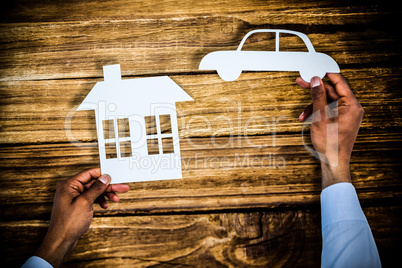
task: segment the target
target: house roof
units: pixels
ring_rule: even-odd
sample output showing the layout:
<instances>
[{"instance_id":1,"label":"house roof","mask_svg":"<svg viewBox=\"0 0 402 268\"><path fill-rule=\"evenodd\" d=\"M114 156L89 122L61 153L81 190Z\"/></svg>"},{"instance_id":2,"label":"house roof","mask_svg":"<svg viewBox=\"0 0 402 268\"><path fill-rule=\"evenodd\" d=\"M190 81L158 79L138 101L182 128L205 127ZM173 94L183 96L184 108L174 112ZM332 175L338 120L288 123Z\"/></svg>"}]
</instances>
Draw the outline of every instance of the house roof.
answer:
<instances>
[{"instance_id":1,"label":"house roof","mask_svg":"<svg viewBox=\"0 0 402 268\"><path fill-rule=\"evenodd\" d=\"M128 112L149 110L150 105L167 104L172 104L183 101L194 101L189 95L168 76L153 77L147 78L125 79L121 79L120 64L103 66L104 76L104 81L96 83L77 110L98 110L100 105L114 104L120 112Z\"/></svg>"}]
</instances>

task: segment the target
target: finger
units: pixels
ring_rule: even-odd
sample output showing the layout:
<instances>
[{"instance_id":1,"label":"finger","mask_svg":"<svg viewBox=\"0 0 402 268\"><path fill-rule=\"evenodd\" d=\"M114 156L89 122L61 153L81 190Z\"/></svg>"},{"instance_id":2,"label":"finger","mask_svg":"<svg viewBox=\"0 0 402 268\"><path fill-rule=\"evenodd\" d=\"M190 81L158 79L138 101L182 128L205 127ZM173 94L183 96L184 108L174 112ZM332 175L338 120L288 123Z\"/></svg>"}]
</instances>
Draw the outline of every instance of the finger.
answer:
<instances>
[{"instance_id":1,"label":"finger","mask_svg":"<svg viewBox=\"0 0 402 268\"><path fill-rule=\"evenodd\" d=\"M88 169L84 170L73 176L67 179L62 183L66 186L66 190L62 192L64 193L62 194L66 194L71 197L70 198L74 199L75 198L84 192L87 188L85 182L88 181L90 183L94 182L93 178L98 178L100 175L100 169L98 168L94 168L92 169Z\"/></svg>"},{"instance_id":2,"label":"finger","mask_svg":"<svg viewBox=\"0 0 402 268\"><path fill-rule=\"evenodd\" d=\"M325 114L325 106L327 105L326 92L324 85L322 81L318 76L312 78L310 85L311 89L311 94L313 102L313 113L320 110L322 114Z\"/></svg>"},{"instance_id":3,"label":"finger","mask_svg":"<svg viewBox=\"0 0 402 268\"><path fill-rule=\"evenodd\" d=\"M125 184L112 184L114 185L109 185L107 189L106 188L106 192L117 192L124 193L128 191L129 191L129 185Z\"/></svg>"},{"instance_id":4,"label":"finger","mask_svg":"<svg viewBox=\"0 0 402 268\"><path fill-rule=\"evenodd\" d=\"M120 200L119 196L115 193L113 192L109 192L104 194L108 197L108 199L114 202L119 202Z\"/></svg>"},{"instance_id":5,"label":"finger","mask_svg":"<svg viewBox=\"0 0 402 268\"><path fill-rule=\"evenodd\" d=\"M94 182L96 182L96 180L91 180L91 181L85 184L84 185L85 190L89 189Z\"/></svg>"},{"instance_id":6,"label":"finger","mask_svg":"<svg viewBox=\"0 0 402 268\"><path fill-rule=\"evenodd\" d=\"M335 88L331 85L327 83L324 83L325 88L327 92L327 98L328 98L333 101L337 100L339 99L339 95L336 92Z\"/></svg>"},{"instance_id":7,"label":"finger","mask_svg":"<svg viewBox=\"0 0 402 268\"><path fill-rule=\"evenodd\" d=\"M300 122L304 122L312 113L313 109L313 104L311 104L307 106L304 111L300 114L299 119Z\"/></svg>"},{"instance_id":8,"label":"finger","mask_svg":"<svg viewBox=\"0 0 402 268\"><path fill-rule=\"evenodd\" d=\"M77 198L86 199L87 199L88 202L92 204L99 196L103 194L108 187L111 179L109 175L103 174L105 175L100 176L90 187L90 188L83 193Z\"/></svg>"},{"instance_id":9,"label":"finger","mask_svg":"<svg viewBox=\"0 0 402 268\"><path fill-rule=\"evenodd\" d=\"M115 184L113 185L109 185L105 192L117 192L124 193L128 191L129 191L129 185L125 184ZM89 189L91 185L96 181L94 180L92 180L84 185L85 189Z\"/></svg>"},{"instance_id":10,"label":"finger","mask_svg":"<svg viewBox=\"0 0 402 268\"><path fill-rule=\"evenodd\" d=\"M303 88L308 89L310 89L310 84L305 81L300 77L299 76L296 80L296 83Z\"/></svg>"},{"instance_id":11,"label":"finger","mask_svg":"<svg viewBox=\"0 0 402 268\"><path fill-rule=\"evenodd\" d=\"M353 95L353 93L347 83L340 74L336 73L328 73L327 76L334 86L337 94L341 97L345 97L351 95Z\"/></svg>"},{"instance_id":12,"label":"finger","mask_svg":"<svg viewBox=\"0 0 402 268\"><path fill-rule=\"evenodd\" d=\"M340 98L336 92L334 87L327 83L324 83L325 88L327 92L327 94L330 98L332 100L336 100ZM310 89L310 84L305 81L301 78L300 77L296 79L296 83L303 88L308 89Z\"/></svg>"},{"instance_id":13,"label":"finger","mask_svg":"<svg viewBox=\"0 0 402 268\"><path fill-rule=\"evenodd\" d=\"M68 179L70 181L78 181L85 185L87 183L94 179L96 179L100 177L101 176L101 172L100 168L95 168L91 169L87 169L83 171Z\"/></svg>"},{"instance_id":14,"label":"finger","mask_svg":"<svg viewBox=\"0 0 402 268\"><path fill-rule=\"evenodd\" d=\"M102 195L98 197L97 197L95 201L97 203L104 209L107 209L108 208L108 204L107 201L103 195Z\"/></svg>"}]
</instances>

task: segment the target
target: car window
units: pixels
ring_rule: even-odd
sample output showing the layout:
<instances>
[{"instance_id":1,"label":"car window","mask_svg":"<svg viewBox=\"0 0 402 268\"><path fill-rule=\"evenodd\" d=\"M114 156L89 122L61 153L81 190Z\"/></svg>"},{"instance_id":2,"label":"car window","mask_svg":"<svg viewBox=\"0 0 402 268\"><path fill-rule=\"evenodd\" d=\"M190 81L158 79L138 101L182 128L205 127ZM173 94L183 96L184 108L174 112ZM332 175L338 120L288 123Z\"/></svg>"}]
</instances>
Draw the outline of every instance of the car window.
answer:
<instances>
[{"instance_id":1,"label":"car window","mask_svg":"<svg viewBox=\"0 0 402 268\"><path fill-rule=\"evenodd\" d=\"M298 36L293 34L285 33L280 33L279 36L279 51L291 51L304 52L308 52L308 49L305 44L303 40Z\"/></svg>"},{"instance_id":2,"label":"car window","mask_svg":"<svg viewBox=\"0 0 402 268\"><path fill-rule=\"evenodd\" d=\"M275 37L276 33L274 32L262 32L258 33L259 32L252 34L248 37L243 46L241 50L244 51L275 51Z\"/></svg>"}]
</instances>

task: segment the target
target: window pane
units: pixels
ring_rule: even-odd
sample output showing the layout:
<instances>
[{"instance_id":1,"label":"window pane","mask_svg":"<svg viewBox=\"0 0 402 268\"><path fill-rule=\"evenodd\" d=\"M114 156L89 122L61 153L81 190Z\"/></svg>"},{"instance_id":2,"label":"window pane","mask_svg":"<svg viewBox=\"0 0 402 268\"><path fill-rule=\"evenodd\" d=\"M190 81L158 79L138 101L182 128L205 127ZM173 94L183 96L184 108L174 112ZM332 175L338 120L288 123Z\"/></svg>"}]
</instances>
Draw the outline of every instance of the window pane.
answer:
<instances>
[{"instance_id":1,"label":"window pane","mask_svg":"<svg viewBox=\"0 0 402 268\"><path fill-rule=\"evenodd\" d=\"M157 132L156 121L155 116L145 116L145 120L146 132L147 135L152 135L157 134Z\"/></svg>"},{"instance_id":2,"label":"window pane","mask_svg":"<svg viewBox=\"0 0 402 268\"><path fill-rule=\"evenodd\" d=\"M173 153L174 153L173 140L172 136L167 138L162 138L162 142L163 152L164 154Z\"/></svg>"},{"instance_id":3,"label":"window pane","mask_svg":"<svg viewBox=\"0 0 402 268\"><path fill-rule=\"evenodd\" d=\"M105 143L106 159L117 158L116 145L116 143L112 142L114 143Z\"/></svg>"},{"instance_id":4,"label":"window pane","mask_svg":"<svg viewBox=\"0 0 402 268\"><path fill-rule=\"evenodd\" d=\"M280 33L279 36L279 51L291 51L304 52L308 52L308 50L304 42L301 38L296 35L287 33Z\"/></svg>"},{"instance_id":5,"label":"window pane","mask_svg":"<svg viewBox=\"0 0 402 268\"><path fill-rule=\"evenodd\" d=\"M260 33L255 33L249 36L245 42L241 50L244 51L275 51L276 41L275 43L276 33L274 32L262 32Z\"/></svg>"},{"instance_id":6,"label":"window pane","mask_svg":"<svg viewBox=\"0 0 402 268\"><path fill-rule=\"evenodd\" d=\"M167 134L172 133L171 123L171 119L169 114L165 115L160 115L159 118L160 120L161 134Z\"/></svg>"},{"instance_id":7,"label":"window pane","mask_svg":"<svg viewBox=\"0 0 402 268\"><path fill-rule=\"evenodd\" d=\"M147 139L147 143L148 153L149 155L158 154L159 154L159 152L158 139Z\"/></svg>"},{"instance_id":8,"label":"window pane","mask_svg":"<svg viewBox=\"0 0 402 268\"><path fill-rule=\"evenodd\" d=\"M129 122L128 118L123 118L125 119L118 119L117 122L118 126L118 130L119 138L128 137L130 137L130 133Z\"/></svg>"},{"instance_id":9,"label":"window pane","mask_svg":"<svg viewBox=\"0 0 402 268\"><path fill-rule=\"evenodd\" d=\"M114 120L112 119L110 120L103 120L102 123L103 127L104 139L113 139L115 138L114 125Z\"/></svg>"},{"instance_id":10,"label":"window pane","mask_svg":"<svg viewBox=\"0 0 402 268\"><path fill-rule=\"evenodd\" d=\"M125 142L120 142L120 151L121 157L130 157L132 156L131 143L130 141L123 141Z\"/></svg>"}]
</instances>

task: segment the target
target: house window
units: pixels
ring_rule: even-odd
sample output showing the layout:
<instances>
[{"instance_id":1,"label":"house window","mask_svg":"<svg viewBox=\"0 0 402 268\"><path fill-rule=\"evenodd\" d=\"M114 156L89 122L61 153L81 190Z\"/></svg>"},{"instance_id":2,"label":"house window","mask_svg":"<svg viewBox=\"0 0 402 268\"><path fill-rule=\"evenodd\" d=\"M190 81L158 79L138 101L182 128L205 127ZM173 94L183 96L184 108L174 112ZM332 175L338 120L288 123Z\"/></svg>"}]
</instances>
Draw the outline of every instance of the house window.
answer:
<instances>
[{"instance_id":1,"label":"house window","mask_svg":"<svg viewBox=\"0 0 402 268\"><path fill-rule=\"evenodd\" d=\"M173 138L172 128L171 123L171 118L169 114L154 116L144 116L145 121L148 155L160 154L165 154L174 153Z\"/></svg>"},{"instance_id":2,"label":"house window","mask_svg":"<svg viewBox=\"0 0 402 268\"><path fill-rule=\"evenodd\" d=\"M119 119L115 120L116 119L104 120L102 122L103 128L103 132L105 143L106 159L111 159L116 158L120 155L121 158L130 157L132 156L130 130L128 117L123 119Z\"/></svg>"}]
</instances>

